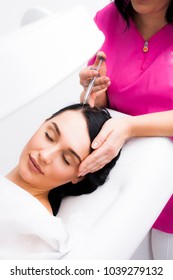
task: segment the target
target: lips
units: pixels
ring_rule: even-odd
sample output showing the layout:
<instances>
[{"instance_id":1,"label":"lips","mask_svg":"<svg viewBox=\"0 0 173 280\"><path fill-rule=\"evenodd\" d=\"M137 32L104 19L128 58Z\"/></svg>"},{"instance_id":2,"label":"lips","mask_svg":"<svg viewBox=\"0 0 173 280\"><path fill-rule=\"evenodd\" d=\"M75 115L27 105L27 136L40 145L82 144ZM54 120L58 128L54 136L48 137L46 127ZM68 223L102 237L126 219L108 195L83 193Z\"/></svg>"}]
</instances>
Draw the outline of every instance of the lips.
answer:
<instances>
[{"instance_id":1,"label":"lips","mask_svg":"<svg viewBox=\"0 0 173 280\"><path fill-rule=\"evenodd\" d=\"M43 175L44 175L44 173L41 168L37 163L35 159L30 155L29 156L29 157L32 169L37 172Z\"/></svg>"}]
</instances>

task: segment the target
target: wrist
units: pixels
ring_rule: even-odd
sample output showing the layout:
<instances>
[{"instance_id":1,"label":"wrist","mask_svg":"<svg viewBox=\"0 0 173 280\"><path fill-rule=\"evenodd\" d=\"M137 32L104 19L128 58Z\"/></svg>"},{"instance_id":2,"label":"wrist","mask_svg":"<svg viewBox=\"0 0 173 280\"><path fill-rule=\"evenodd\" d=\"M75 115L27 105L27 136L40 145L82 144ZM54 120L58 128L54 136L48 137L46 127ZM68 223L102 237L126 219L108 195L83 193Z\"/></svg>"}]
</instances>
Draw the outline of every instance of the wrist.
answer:
<instances>
[{"instance_id":1,"label":"wrist","mask_svg":"<svg viewBox=\"0 0 173 280\"><path fill-rule=\"evenodd\" d=\"M130 116L129 121L128 136L130 137L127 139L137 137L139 136L137 132L138 131L137 126L138 128L138 122L136 117L134 116Z\"/></svg>"},{"instance_id":2,"label":"wrist","mask_svg":"<svg viewBox=\"0 0 173 280\"><path fill-rule=\"evenodd\" d=\"M130 129L131 137L139 137L152 136L153 134L153 124L151 119L146 115L140 115L138 116L132 116L131 118Z\"/></svg>"},{"instance_id":3,"label":"wrist","mask_svg":"<svg viewBox=\"0 0 173 280\"><path fill-rule=\"evenodd\" d=\"M125 142L130 139L134 137L135 137L135 124L132 116L128 116L128 117L123 118L125 122L125 128L126 126L125 133L125 140L124 138Z\"/></svg>"},{"instance_id":4,"label":"wrist","mask_svg":"<svg viewBox=\"0 0 173 280\"><path fill-rule=\"evenodd\" d=\"M103 107L107 108L108 106L107 92L105 91L102 92L102 93L97 96L96 95L95 102L95 106Z\"/></svg>"}]
</instances>

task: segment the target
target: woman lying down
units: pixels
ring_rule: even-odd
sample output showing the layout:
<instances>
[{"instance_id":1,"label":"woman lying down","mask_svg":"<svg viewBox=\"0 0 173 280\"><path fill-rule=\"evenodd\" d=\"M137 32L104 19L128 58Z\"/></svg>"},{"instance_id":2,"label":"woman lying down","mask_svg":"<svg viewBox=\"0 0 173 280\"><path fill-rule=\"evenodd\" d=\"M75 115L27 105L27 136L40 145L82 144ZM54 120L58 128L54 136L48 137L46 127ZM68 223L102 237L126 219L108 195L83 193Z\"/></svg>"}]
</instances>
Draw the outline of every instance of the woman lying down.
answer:
<instances>
[{"instance_id":1,"label":"woman lying down","mask_svg":"<svg viewBox=\"0 0 173 280\"><path fill-rule=\"evenodd\" d=\"M60 258L71 249L72 239L70 234L62 223L60 218L56 217L62 198L73 195L79 195L93 192L100 185L104 183L111 169L115 164L118 156L103 168L97 172L88 174L82 178L77 178L78 168L81 162L88 154L92 152L90 145L92 141L98 133L105 121L111 117L105 109L91 108L87 105L77 104L64 108L54 114L42 124L26 145L21 154L18 165L4 177L0 177L0 205L1 209L0 222L0 259L56 259Z\"/></svg>"}]
</instances>

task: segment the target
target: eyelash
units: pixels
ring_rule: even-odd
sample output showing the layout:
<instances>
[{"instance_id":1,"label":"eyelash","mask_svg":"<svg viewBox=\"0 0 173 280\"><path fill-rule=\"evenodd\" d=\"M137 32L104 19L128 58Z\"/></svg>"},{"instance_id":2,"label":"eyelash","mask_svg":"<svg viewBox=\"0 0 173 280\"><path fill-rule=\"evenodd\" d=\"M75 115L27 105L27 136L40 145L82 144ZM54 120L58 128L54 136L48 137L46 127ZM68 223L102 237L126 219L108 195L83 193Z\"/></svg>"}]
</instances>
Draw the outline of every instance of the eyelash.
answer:
<instances>
[{"instance_id":1,"label":"eyelash","mask_svg":"<svg viewBox=\"0 0 173 280\"><path fill-rule=\"evenodd\" d=\"M64 160L65 164L70 165L70 164L66 159L64 155L62 153L63 162Z\"/></svg>"},{"instance_id":2,"label":"eyelash","mask_svg":"<svg viewBox=\"0 0 173 280\"><path fill-rule=\"evenodd\" d=\"M47 139L51 142L55 142L54 141L50 136L47 131L46 133L45 131L45 135ZM66 159L64 155L65 154L62 154L62 158L65 163L65 164L70 165L70 164Z\"/></svg>"},{"instance_id":3,"label":"eyelash","mask_svg":"<svg viewBox=\"0 0 173 280\"><path fill-rule=\"evenodd\" d=\"M46 133L45 131L45 135L47 139L51 142L55 142L54 141L50 136L47 131Z\"/></svg>"}]
</instances>

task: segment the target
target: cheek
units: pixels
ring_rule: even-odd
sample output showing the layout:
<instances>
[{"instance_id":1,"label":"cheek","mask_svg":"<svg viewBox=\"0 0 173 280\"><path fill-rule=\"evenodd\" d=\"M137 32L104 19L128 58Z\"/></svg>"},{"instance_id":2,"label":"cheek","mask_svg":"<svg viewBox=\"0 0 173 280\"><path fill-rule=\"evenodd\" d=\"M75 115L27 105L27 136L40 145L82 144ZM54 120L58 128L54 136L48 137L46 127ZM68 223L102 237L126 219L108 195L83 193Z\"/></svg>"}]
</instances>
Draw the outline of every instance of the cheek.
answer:
<instances>
[{"instance_id":1,"label":"cheek","mask_svg":"<svg viewBox=\"0 0 173 280\"><path fill-rule=\"evenodd\" d=\"M28 158L29 154L29 143L27 143L23 149L20 155L19 164L22 166Z\"/></svg>"},{"instance_id":2,"label":"cheek","mask_svg":"<svg viewBox=\"0 0 173 280\"><path fill-rule=\"evenodd\" d=\"M78 173L78 169L77 167L75 168L71 166L71 167L66 165L62 162L61 158L59 158L51 165L49 169L49 173L48 180L54 181L56 184L61 185L66 183L72 181L72 179L76 178Z\"/></svg>"},{"instance_id":3,"label":"cheek","mask_svg":"<svg viewBox=\"0 0 173 280\"><path fill-rule=\"evenodd\" d=\"M32 144L32 140L30 140L24 147L21 153L19 163L24 164L24 163L28 158L29 154L33 151L35 146Z\"/></svg>"},{"instance_id":4,"label":"cheek","mask_svg":"<svg viewBox=\"0 0 173 280\"><path fill-rule=\"evenodd\" d=\"M31 138L30 139L24 147L22 153L22 154L26 153L27 154L31 152L32 151L37 150L41 148L41 144L43 143L43 138L42 140L40 136L39 138L36 134Z\"/></svg>"},{"instance_id":5,"label":"cheek","mask_svg":"<svg viewBox=\"0 0 173 280\"><path fill-rule=\"evenodd\" d=\"M27 173L28 167L29 154L30 154L37 152L40 147L39 141L35 141L35 137L32 137L27 143L24 147L20 155L19 162L19 169L24 172Z\"/></svg>"},{"instance_id":6,"label":"cheek","mask_svg":"<svg viewBox=\"0 0 173 280\"><path fill-rule=\"evenodd\" d=\"M38 133L35 133L33 136L28 142L25 147L28 149L31 149L36 150L42 148L42 146L43 146L45 142L43 136Z\"/></svg>"}]
</instances>

